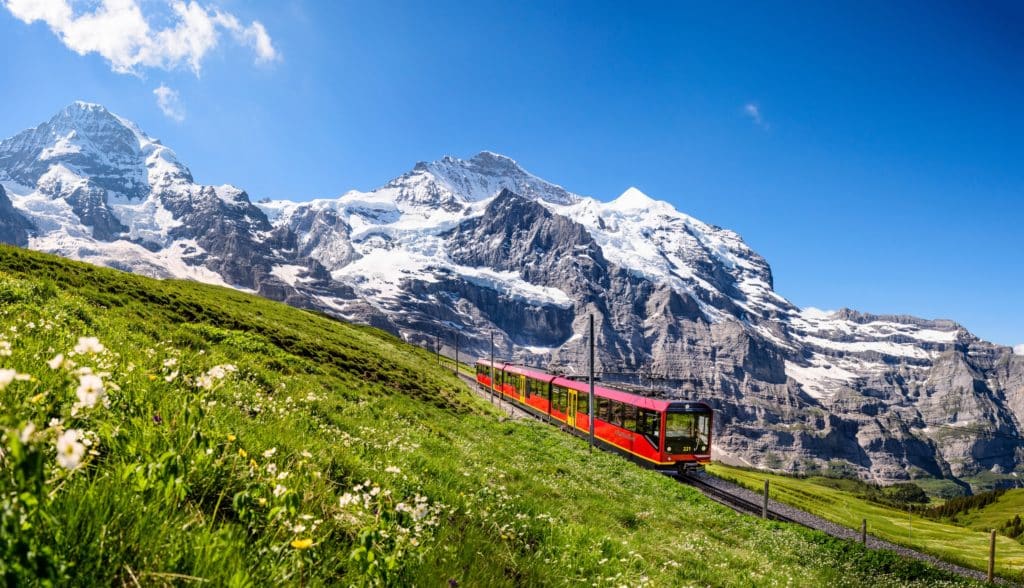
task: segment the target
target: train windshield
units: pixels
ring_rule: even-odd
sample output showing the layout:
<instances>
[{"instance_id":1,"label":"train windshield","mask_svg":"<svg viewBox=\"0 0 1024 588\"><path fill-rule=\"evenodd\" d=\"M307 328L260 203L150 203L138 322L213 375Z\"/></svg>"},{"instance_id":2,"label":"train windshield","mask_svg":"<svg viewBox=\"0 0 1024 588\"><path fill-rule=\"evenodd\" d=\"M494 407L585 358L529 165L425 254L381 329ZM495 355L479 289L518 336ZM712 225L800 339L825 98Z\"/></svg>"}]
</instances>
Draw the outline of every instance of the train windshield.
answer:
<instances>
[{"instance_id":1,"label":"train windshield","mask_svg":"<svg viewBox=\"0 0 1024 588\"><path fill-rule=\"evenodd\" d=\"M666 418L665 452L669 454L707 454L709 450L710 426L710 412L692 412L686 413L668 412Z\"/></svg>"}]
</instances>

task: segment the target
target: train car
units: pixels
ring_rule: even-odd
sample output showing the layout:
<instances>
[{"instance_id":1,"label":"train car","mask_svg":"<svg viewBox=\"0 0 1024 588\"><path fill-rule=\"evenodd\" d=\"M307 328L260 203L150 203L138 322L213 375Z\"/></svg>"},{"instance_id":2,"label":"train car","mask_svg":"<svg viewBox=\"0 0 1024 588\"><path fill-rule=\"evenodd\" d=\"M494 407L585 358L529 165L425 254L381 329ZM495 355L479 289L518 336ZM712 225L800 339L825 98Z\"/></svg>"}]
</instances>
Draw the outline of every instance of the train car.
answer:
<instances>
[{"instance_id":1,"label":"train car","mask_svg":"<svg viewBox=\"0 0 1024 588\"><path fill-rule=\"evenodd\" d=\"M702 466L710 461L711 435L713 412L710 406L702 402L661 400L595 385L595 440L602 447L620 453L641 464L659 470L675 472ZM476 379L478 383L493 390L504 398L537 415L563 425L578 436L589 437L589 387L587 383L551 374L538 369L480 359L476 363Z\"/></svg>"}]
</instances>

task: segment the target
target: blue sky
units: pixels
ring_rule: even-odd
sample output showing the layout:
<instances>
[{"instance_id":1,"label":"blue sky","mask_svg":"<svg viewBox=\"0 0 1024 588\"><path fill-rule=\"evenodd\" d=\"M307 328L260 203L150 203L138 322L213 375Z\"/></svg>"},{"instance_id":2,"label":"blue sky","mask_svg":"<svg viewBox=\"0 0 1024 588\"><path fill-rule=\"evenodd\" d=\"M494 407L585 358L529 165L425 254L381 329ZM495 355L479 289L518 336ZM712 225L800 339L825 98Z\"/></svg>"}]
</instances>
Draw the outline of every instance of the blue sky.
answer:
<instances>
[{"instance_id":1,"label":"blue sky","mask_svg":"<svg viewBox=\"0 0 1024 588\"><path fill-rule=\"evenodd\" d=\"M74 99L101 102L172 146L201 183L230 182L259 197L307 199L378 186L420 161L490 149L508 155L536 174L581 193L609 200L631 185L708 222L736 230L773 265L778 291L800 305L954 318L982 337L1004 344L1024 344L1024 9L1020 3L850 3L838 7L815 3L384 2L238 1L184 5L207 15L217 45L192 42L184 53L171 42L141 56L65 28L64 42L43 22L26 23L23 0L0 0L0 69L4 100L0 113L0 137L36 125ZM141 0L137 7L153 31L176 24L173 6L163 0ZM178 96L167 116L158 106L154 90L162 86Z\"/></svg>"}]
</instances>

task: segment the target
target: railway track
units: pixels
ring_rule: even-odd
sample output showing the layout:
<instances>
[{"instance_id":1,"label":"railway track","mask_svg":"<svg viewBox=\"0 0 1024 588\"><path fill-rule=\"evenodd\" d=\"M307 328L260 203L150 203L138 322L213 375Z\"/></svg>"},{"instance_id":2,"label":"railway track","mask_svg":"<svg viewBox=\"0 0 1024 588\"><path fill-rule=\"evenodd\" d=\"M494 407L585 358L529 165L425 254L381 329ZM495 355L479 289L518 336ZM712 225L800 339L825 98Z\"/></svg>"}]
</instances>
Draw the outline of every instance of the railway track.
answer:
<instances>
[{"instance_id":1,"label":"railway track","mask_svg":"<svg viewBox=\"0 0 1024 588\"><path fill-rule=\"evenodd\" d=\"M762 516L764 509L764 503L755 502L712 484L701 478L708 475L702 472L697 473L690 472L673 476L682 483L693 486L710 499L732 508L738 512L755 516ZM767 512L767 518L778 521L799 524L803 523L769 508Z\"/></svg>"}]
</instances>

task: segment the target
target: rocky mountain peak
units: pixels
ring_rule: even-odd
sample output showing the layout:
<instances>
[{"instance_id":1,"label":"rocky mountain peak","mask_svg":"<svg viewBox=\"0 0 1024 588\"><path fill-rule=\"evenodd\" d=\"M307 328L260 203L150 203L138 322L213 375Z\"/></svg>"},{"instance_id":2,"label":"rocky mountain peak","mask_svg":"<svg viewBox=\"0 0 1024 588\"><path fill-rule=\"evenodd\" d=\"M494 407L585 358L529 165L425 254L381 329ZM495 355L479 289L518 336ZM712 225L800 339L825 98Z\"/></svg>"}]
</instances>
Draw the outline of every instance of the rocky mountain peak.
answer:
<instances>
[{"instance_id":1,"label":"rocky mountain peak","mask_svg":"<svg viewBox=\"0 0 1024 588\"><path fill-rule=\"evenodd\" d=\"M635 187L630 187L618 197L607 204L607 208L611 210L646 210L660 204L668 204L653 199Z\"/></svg>"},{"instance_id":2,"label":"rocky mountain peak","mask_svg":"<svg viewBox=\"0 0 1024 588\"><path fill-rule=\"evenodd\" d=\"M100 105L78 101L65 107L46 122L0 142L0 176L25 186L34 186L54 168L61 168L61 174L78 176L99 190L108 190L129 199L144 199L150 190L150 168L158 171L160 175L191 181L191 173L178 163L172 152L141 132L134 124L119 117Z\"/></svg>"},{"instance_id":3,"label":"rocky mountain peak","mask_svg":"<svg viewBox=\"0 0 1024 588\"><path fill-rule=\"evenodd\" d=\"M447 156L429 163L421 162L408 172L385 185L382 189L389 189L398 191L398 200L454 209L495 196L503 189L507 189L526 198L560 205L571 204L579 200L579 196L529 173L511 158L489 151L483 151L468 159Z\"/></svg>"}]
</instances>

